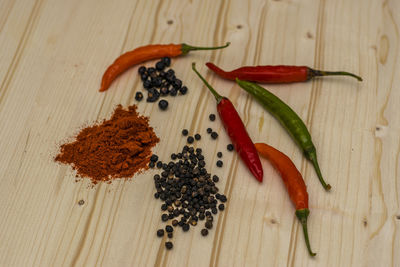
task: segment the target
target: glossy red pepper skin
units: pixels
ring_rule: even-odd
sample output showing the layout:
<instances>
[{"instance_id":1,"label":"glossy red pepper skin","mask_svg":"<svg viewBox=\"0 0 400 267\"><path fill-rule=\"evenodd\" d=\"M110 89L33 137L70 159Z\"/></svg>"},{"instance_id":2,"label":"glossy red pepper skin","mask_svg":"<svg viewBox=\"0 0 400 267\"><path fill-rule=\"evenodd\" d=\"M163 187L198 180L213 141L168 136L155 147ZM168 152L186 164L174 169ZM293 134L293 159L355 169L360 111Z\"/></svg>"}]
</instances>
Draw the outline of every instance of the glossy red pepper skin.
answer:
<instances>
[{"instance_id":1,"label":"glossy red pepper skin","mask_svg":"<svg viewBox=\"0 0 400 267\"><path fill-rule=\"evenodd\" d=\"M229 72L223 70L218 67L212 63L209 62L205 65L214 72L223 78L231 80L235 80L237 78L241 80L253 81L267 83L286 83L308 81L308 67L302 66L286 66L282 65L272 66L266 66L244 67L239 68Z\"/></svg>"},{"instance_id":2,"label":"glossy red pepper skin","mask_svg":"<svg viewBox=\"0 0 400 267\"><path fill-rule=\"evenodd\" d=\"M263 181L263 171L259 156L256 149L254 144L250 138L242 121L239 115L230 100L224 97L219 101L217 106L217 110L222 121L225 129L229 136L231 141L239 155L246 165L250 171L260 183Z\"/></svg>"},{"instance_id":3,"label":"glossy red pepper skin","mask_svg":"<svg viewBox=\"0 0 400 267\"><path fill-rule=\"evenodd\" d=\"M338 72L322 71L312 69L306 66L299 66L277 65L273 66L269 65L263 66L247 66L236 69L228 72L223 70L212 63L208 62L206 66L218 75L223 78L231 80L235 80L237 78L241 80L257 82L262 83L283 83L304 82L309 80L317 76L340 75L350 76L355 78L360 81L362 81L362 78L358 76L351 73L340 71Z\"/></svg>"}]
</instances>

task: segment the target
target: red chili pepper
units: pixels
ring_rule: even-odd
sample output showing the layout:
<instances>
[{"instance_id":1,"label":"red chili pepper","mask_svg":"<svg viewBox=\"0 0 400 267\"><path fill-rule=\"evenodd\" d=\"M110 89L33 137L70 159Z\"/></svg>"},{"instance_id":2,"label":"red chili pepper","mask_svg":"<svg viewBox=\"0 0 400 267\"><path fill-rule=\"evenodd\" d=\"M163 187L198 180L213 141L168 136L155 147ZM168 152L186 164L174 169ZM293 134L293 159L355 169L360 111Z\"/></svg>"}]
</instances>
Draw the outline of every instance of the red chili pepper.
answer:
<instances>
[{"instance_id":1,"label":"red chili pepper","mask_svg":"<svg viewBox=\"0 0 400 267\"><path fill-rule=\"evenodd\" d=\"M336 72L325 71L315 70L305 66L288 66L284 65L268 66L247 66L239 68L229 72L224 71L212 63L209 62L205 65L214 72L223 78L231 80L235 80L236 78L243 80L264 83L281 83L304 82L309 80L317 76L340 75L345 75L353 77L362 82L362 78L354 74L347 72L340 71Z\"/></svg>"},{"instance_id":2,"label":"red chili pepper","mask_svg":"<svg viewBox=\"0 0 400 267\"><path fill-rule=\"evenodd\" d=\"M243 123L239 115L233 105L229 99L218 94L211 86L201 75L195 68L195 63L192 63L192 68L208 88L214 96L217 101L217 109L223 123L224 127L228 134L236 150L241 158L258 181L262 183L263 177L263 172L261 162L253 142L249 136Z\"/></svg>"},{"instance_id":3,"label":"red chili pepper","mask_svg":"<svg viewBox=\"0 0 400 267\"><path fill-rule=\"evenodd\" d=\"M269 160L272 164L279 172L286 187L290 197L296 208L296 215L300 221L302 225L304 235L306 244L308 251L311 256L315 256L317 254L312 252L308 236L307 221L310 212L308 208L308 195L304 181L300 173L297 169L293 162L285 154L274 148L266 144L262 143L256 143L255 146L257 150L261 155Z\"/></svg>"},{"instance_id":4,"label":"red chili pepper","mask_svg":"<svg viewBox=\"0 0 400 267\"><path fill-rule=\"evenodd\" d=\"M211 47L198 47L192 46L185 44L148 45L137 48L131 51L125 53L118 57L107 69L103 75L101 85L100 92L107 90L116 77L129 68L135 65L146 61L163 57L175 57L181 55L185 55L189 52L195 50L210 50L219 49L227 47L231 43L227 42L225 46Z\"/></svg>"}]
</instances>

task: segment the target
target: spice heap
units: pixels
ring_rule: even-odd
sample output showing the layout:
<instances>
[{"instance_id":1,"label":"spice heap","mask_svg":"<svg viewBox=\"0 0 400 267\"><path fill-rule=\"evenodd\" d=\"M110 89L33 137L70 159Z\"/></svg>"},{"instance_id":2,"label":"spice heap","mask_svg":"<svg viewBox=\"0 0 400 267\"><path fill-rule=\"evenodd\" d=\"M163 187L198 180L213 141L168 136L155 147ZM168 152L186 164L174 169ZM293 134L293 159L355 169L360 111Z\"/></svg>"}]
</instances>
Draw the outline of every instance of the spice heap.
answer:
<instances>
[{"instance_id":1,"label":"spice heap","mask_svg":"<svg viewBox=\"0 0 400 267\"><path fill-rule=\"evenodd\" d=\"M68 143L61 146L60 153L56 156L55 160L67 164L71 164L77 172L77 176L90 178L94 184L100 181L110 181L116 178L127 178L132 176L137 172L148 168L148 163L150 162L151 150L159 141L153 130L149 125L149 119L138 114L136 105L128 107L125 111L119 104L109 120L105 120L100 124L91 126L81 130L72 143Z\"/></svg>"},{"instance_id":2,"label":"spice heap","mask_svg":"<svg viewBox=\"0 0 400 267\"><path fill-rule=\"evenodd\" d=\"M145 68L147 67L142 66L137 70L142 80L144 89L147 90L147 102L155 102L162 96L176 96L178 92L182 95L185 95L189 89L187 87L182 85L182 81L175 76L175 72L173 69L169 69L165 72L165 68L170 66L172 60L168 57L165 57L156 63L154 67ZM165 99L161 99L158 104L160 109L164 110L168 108L168 103ZM136 92L135 99L140 102L143 98L143 94L141 92Z\"/></svg>"},{"instance_id":3,"label":"spice heap","mask_svg":"<svg viewBox=\"0 0 400 267\"><path fill-rule=\"evenodd\" d=\"M173 237L174 227L181 227L184 232L188 231L191 226L196 226L199 221L205 220L204 227L200 232L205 237L213 226L213 215L217 214L218 210L222 211L226 208L224 204L227 200L226 196L218 193L219 190L216 184L219 180L219 176L208 173L205 167L205 163L201 148L196 148L185 145L181 152L171 154L171 161L167 164L159 161L157 156L153 155L151 159L157 167L163 170L160 174L154 175L154 182L156 190L154 197L160 199L164 202L161 206L161 210L165 212L161 215L161 220L165 222L172 220L170 225L166 225L165 229L169 238ZM172 249L173 245L170 241L165 243L166 249ZM161 237L165 234L162 228L157 231L157 236Z\"/></svg>"}]
</instances>

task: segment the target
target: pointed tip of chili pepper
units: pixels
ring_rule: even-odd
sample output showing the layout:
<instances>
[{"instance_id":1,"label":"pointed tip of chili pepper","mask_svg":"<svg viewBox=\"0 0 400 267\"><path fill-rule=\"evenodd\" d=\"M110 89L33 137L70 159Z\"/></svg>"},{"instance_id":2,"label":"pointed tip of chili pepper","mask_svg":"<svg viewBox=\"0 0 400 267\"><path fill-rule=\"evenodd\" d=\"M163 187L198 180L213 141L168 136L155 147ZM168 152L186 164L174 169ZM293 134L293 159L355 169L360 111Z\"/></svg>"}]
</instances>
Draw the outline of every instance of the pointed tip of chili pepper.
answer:
<instances>
[{"instance_id":1,"label":"pointed tip of chili pepper","mask_svg":"<svg viewBox=\"0 0 400 267\"><path fill-rule=\"evenodd\" d=\"M315 254L311 249L311 247L308 234L307 224L307 220L310 212L309 209L305 208L307 209L302 209L296 210L296 213L295 213L298 219L299 219L303 229L303 233L304 235L305 241L309 255L313 257L316 256L316 252Z\"/></svg>"},{"instance_id":2,"label":"pointed tip of chili pepper","mask_svg":"<svg viewBox=\"0 0 400 267\"><path fill-rule=\"evenodd\" d=\"M321 184L327 192L331 190L331 185L326 183L324 179L323 178L319 165L317 159L315 151L314 152L308 153L306 151L306 155L309 160L310 160L313 165L319 180Z\"/></svg>"}]
</instances>

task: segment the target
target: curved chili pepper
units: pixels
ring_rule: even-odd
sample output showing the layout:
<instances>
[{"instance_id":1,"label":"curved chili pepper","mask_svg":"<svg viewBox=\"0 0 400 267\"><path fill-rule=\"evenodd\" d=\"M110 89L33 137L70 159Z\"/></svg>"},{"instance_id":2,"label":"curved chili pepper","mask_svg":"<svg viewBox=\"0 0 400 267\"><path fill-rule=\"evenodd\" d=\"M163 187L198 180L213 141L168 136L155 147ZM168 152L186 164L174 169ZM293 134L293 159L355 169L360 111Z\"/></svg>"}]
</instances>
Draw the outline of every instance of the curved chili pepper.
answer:
<instances>
[{"instance_id":1,"label":"curved chili pepper","mask_svg":"<svg viewBox=\"0 0 400 267\"><path fill-rule=\"evenodd\" d=\"M308 208L308 195L304 181L301 174L296 167L292 161L283 153L269 145L262 143L256 143L255 146L257 150L263 157L267 158L278 171L279 172L288 192L292 202L294 203L296 210L296 216L300 221L302 225L304 235L306 244L308 251L311 256L315 256L317 253L312 252L309 240L307 225L307 219L310 212Z\"/></svg>"},{"instance_id":2,"label":"curved chili pepper","mask_svg":"<svg viewBox=\"0 0 400 267\"><path fill-rule=\"evenodd\" d=\"M249 66L243 67L227 72L221 69L212 63L209 62L205 65L214 72L223 78L231 80L235 80L236 77L242 80L264 83L281 83L304 82L309 80L317 76L339 75L343 75L350 76L355 78L359 81L362 81L362 78L354 74L348 72L340 71L336 72L315 70L305 66L288 66L284 65L268 66Z\"/></svg>"},{"instance_id":3,"label":"curved chili pepper","mask_svg":"<svg viewBox=\"0 0 400 267\"><path fill-rule=\"evenodd\" d=\"M214 96L217 102L217 109L223 123L224 127L228 134L237 152L248 168L258 181L262 183L263 177L263 171L259 156L253 143L247 132L245 127L239 115L233 105L229 99L218 94L211 86L201 75L195 68L195 63L192 63L192 67L193 71L197 74Z\"/></svg>"},{"instance_id":4,"label":"curved chili pepper","mask_svg":"<svg viewBox=\"0 0 400 267\"><path fill-rule=\"evenodd\" d=\"M250 94L254 96L258 102L280 122L302 150L306 158L312 162L318 177L325 190L330 190L331 186L325 182L322 176L317 159L316 150L309 132L303 121L300 118L289 106L276 96L262 87L254 83L240 80L236 78L238 85Z\"/></svg>"},{"instance_id":5,"label":"curved chili pepper","mask_svg":"<svg viewBox=\"0 0 400 267\"><path fill-rule=\"evenodd\" d=\"M210 50L221 49L226 47L230 45L228 41L224 46L210 47L197 47L185 44L166 44L148 45L139 47L131 51L126 52L117 58L107 69L103 75L101 85L100 92L107 90L116 77L129 68L135 65L146 61L163 57L174 57L182 55L186 55L188 52L196 50Z\"/></svg>"}]
</instances>

